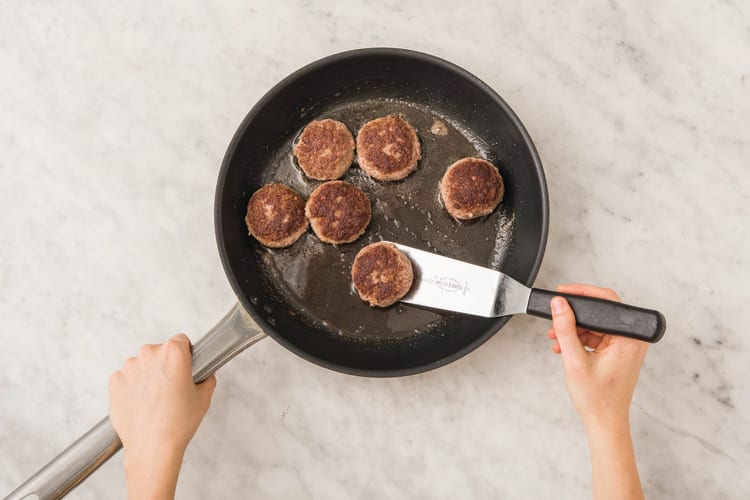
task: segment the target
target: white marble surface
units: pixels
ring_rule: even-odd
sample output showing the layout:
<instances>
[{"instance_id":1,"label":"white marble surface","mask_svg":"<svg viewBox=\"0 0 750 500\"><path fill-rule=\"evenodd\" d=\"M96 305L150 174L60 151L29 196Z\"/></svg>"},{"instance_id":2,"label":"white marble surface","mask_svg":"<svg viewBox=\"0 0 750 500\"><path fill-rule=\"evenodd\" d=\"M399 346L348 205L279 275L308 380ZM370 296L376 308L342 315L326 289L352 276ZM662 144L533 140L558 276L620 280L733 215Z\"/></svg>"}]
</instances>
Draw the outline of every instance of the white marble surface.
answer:
<instances>
[{"instance_id":1,"label":"white marble surface","mask_svg":"<svg viewBox=\"0 0 750 500\"><path fill-rule=\"evenodd\" d=\"M4 0L0 9L0 229L0 494L11 490L106 413L106 377L143 343L158 341L180 330L199 337L233 302L213 240L212 207L216 173L231 134L252 104L278 80L309 61L341 50L367 46L404 46L440 55L472 71L503 95L524 121L538 147L548 176L552 215L549 246L537 284L587 281L615 287L626 300L662 309L670 323L665 339L650 350L633 403L632 422L640 472L648 498L748 498L750 350L746 325L749 240L747 207L750 190L750 5L742 1L566 2L511 2L464 5L453 2L172 2L67 2ZM188 451L178 489L178 498L588 498L591 477L583 433L565 393L559 358L550 353L545 321L518 317L482 348L443 369L408 378L380 380L344 376L304 362L267 339L222 368L213 406ZM120 454L69 496L81 499L125 497Z\"/></svg>"}]
</instances>

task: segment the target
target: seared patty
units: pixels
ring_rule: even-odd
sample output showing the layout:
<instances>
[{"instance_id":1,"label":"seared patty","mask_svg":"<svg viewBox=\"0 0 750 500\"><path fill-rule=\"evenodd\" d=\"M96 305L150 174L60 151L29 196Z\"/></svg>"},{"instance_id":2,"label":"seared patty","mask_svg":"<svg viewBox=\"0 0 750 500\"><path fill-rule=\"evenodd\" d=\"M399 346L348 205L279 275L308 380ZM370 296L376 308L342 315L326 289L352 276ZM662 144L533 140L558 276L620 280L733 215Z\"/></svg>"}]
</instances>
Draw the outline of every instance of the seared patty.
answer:
<instances>
[{"instance_id":1,"label":"seared patty","mask_svg":"<svg viewBox=\"0 0 750 500\"><path fill-rule=\"evenodd\" d=\"M415 170L421 154L419 139L413 127L403 119L393 115L389 115L367 122L359 131L357 137L357 152L359 165L368 175L376 179L386 181L400 180L406 177Z\"/></svg>"},{"instance_id":2,"label":"seared patty","mask_svg":"<svg viewBox=\"0 0 750 500\"><path fill-rule=\"evenodd\" d=\"M299 164L307 177L318 180L328 180L337 179L342 177L353 161L355 144L352 134L344 124L331 118L312 122L305 127L293 149L294 154L297 158Z\"/></svg>"},{"instance_id":3,"label":"seared patty","mask_svg":"<svg viewBox=\"0 0 750 500\"><path fill-rule=\"evenodd\" d=\"M309 224L305 216L305 203L301 196L288 186L281 184L268 184L255 192L249 200L245 220L250 234L266 247L278 248L290 246L305 232Z\"/></svg>"},{"instance_id":4,"label":"seared patty","mask_svg":"<svg viewBox=\"0 0 750 500\"><path fill-rule=\"evenodd\" d=\"M352 280L355 288L361 299L368 302L372 306L386 307L393 304L405 296L409 291L413 282L413 271L410 259L393 244L385 242L378 242L364 247L355 257L352 268Z\"/></svg>"},{"instance_id":5,"label":"seared patty","mask_svg":"<svg viewBox=\"0 0 750 500\"><path fill-rule=\"evenodd\" d=\"M357 188L343 181L329 181L316 188L310 196L305 207L305 213L310 222L312 229L321 241L334 244L352 242L364 233L370 221L371 215L371 206L370 201L366 194Z\"/></svg>"},{"instance_id":6,"label":"seared patty","mask_svg":"<svg viewBox=\"0 0 750 500\"><path fill-rule=\"evenodd\" d=\"M440 183L440 191L445 207L452 216L458 219L467 220L487 215L495 209L503 197L504 193L504 185L503 180L497 168L491 163L485 160L477 158L464 158L452 164L446 171Z\"/></svg>"}]
</instances>

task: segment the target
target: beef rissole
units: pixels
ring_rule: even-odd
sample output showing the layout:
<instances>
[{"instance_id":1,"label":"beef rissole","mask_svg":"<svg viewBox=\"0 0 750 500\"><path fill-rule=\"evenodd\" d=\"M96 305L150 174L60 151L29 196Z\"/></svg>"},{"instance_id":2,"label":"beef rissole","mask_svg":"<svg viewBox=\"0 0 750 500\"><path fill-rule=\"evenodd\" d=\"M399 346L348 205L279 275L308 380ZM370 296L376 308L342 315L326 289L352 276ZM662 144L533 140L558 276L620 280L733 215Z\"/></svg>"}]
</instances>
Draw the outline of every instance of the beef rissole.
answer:
<instances>
[{"instance_id":1,"label":"beef rissole","mask_svg":"<svg viewBox=\"0 0 750 500\"><path fill-rule=\"evenodd\" d=\"M466 220L477 218L490 214L498 205L504 194L504 185L503 180L497 168L487 160L476 158L463 158L449 166L440 182L440 193L444 204L449 213L457 219Z\"/></svg>"},{"instance_id":2,"label":"beef rissole","mask_svg":"<svg viewBox=\"0 0 750 500\"><path fill-rule=\"evenodd\" d=\"M421 148L415 129L407 122L396 115L389 115L368 122L362 126L357 135L357 154L358 162L362 170L373 178L384 181L391 181L403 179L414 171L421 156Z\"/></svg>"},{"instance_id":3,"label":"beef rissole","mask_svg":"<svg viewBox=\"0 0 750 500\"><path fill-rule=\"evenodd\" d=\"M310 196L305 207L305 213L316 236L323 242L335 244L349 243L354 241L365 232L371 218L371 206L370 201L366 194L354 186L343 181L329 181L316 188Z\"/></svg>"},{"instance_id":4,"label":"beef rissole","mask_svg":"<svg viewBox=\"0 0 750 500\"><path fill-rule=\"evenodd\" d=\"M364 247L355 257L352 268L352 280L355 288L361 299L367 302L372 306L385 307L390 306L405 296L409 291L413 282L413 272L411 260L393 244L385 242L379 242Z\"/></svg>"},{"instance_id":5,"label":"beef rissole","mask_svg":"<svg viewBox=\"0 0 750 500\"><path fill-rule=\"evenodd\" d=\"M299 194L288 186L281 184L268 184L256 191L249 200L245 220L250 235L254 236L261 244L271 248L280 248L292 245L306 230L308 226L308 222L305 216L305 202Z\"/></svg>"},{"instance_id":6,"label":"beef rissole","mask_svg":"<svg viewBox=\"0 0 750 500\"><path fill-rule=\"evenodd\" d=\"M331 119L324 119L309 123L300 135L298 141L294 146L293 151L301 168L308 178L318 180L331 180L341 178L353 162L355 143L352 135L344 123Z\"/></svg>"}]
</instances>

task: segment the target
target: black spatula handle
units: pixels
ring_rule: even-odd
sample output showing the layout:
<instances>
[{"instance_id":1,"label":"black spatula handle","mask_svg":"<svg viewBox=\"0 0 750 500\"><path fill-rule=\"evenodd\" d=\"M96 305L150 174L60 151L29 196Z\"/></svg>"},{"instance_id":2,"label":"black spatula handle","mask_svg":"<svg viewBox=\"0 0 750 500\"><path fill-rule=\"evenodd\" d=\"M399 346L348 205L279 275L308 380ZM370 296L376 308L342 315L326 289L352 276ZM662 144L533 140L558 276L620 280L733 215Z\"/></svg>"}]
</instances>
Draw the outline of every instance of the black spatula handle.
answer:
<instances>
[{"instance_id":1,"label":"black spatula handle","mask_svg":"<svg viewBox=\"0 0 750 500\"><path fill-rule=\"evenodd\" d=\"M550 300L556 296L562 296L566 299L575 313L577 326L604 333L628 337L648 342L654 343L660 340L665 332L666 320L660 312L608 300L532 288L527 309L527 314L551 319Z\"/></svg>"}]
</instances>

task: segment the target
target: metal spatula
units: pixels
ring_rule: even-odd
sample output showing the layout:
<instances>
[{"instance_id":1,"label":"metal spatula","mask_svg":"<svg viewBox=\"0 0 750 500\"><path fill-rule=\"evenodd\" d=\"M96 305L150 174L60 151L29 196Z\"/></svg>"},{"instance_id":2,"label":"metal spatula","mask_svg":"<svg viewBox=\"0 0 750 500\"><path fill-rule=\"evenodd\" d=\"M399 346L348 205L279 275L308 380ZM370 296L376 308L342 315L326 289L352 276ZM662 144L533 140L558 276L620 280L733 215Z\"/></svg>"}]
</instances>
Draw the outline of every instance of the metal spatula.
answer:
<instances>
[{"instance_id":1,"label":"metal spatula","mask_svg":"<svg viewBox=\"0 0 750 500\"><path fill-rule=\"evenodd\" d=\"M566 298L575 313L577 326L600 332L628 337L653 343L662 338L666 325L664 316L658 311L601 299L562 293L527 287L503 273L497 271L399 244L393 243L411 259L414 270L414 283L412 289L401 301L406 303L484 317L496 317L523 313L551 319L550 300L555 296L562 296Z\"/></svg>"}]
</instances>

